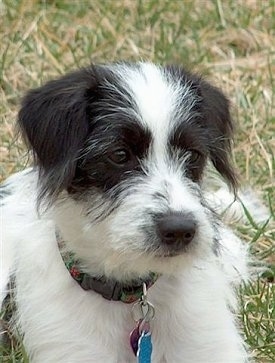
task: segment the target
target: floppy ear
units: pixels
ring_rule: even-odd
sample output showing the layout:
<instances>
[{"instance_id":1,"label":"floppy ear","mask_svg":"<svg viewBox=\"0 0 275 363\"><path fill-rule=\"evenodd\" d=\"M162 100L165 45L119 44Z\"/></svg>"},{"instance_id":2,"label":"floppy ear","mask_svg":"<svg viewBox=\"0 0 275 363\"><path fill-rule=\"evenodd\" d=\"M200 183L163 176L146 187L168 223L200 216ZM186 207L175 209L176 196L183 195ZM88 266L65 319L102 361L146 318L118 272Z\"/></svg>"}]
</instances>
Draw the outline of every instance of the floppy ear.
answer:
<instances>
[{"instance_id":1,"label":"floppy ear","mask_svg":"<svg viewBox=\"0 0 275 363\"><path fill-rule=\"evenodd\" d=\"M211 161L218 172L224 177L228 184L233 190L235 193L238 183L237 176L232 164L231 156L232 140L234 127L229 108L229 102L221 91L202 80L200 81L200 91L202 99L202 115L209 131L209 149Z\"/></svg>"},{"instance_id":2,"label":"floppy ear","mask_svg":"<svg viewBox=\"0 0 275 363\"><path fill-rule=\"evenodd\" d=\"M77 155L82 146L88 131L88 122L87 107L90 93L96 86L96 81L92 69L88 70L85 69L69 74L58 80L50 81L45 85L28 93L23 100L21 109L19 113L18 123L24 139L27 144L33 151L35 161L39 168L40 184L41 184L40 199L46 195L55 197L64 189L68 186L74 175L76 164Z\"/></svg>"}]
</instances>

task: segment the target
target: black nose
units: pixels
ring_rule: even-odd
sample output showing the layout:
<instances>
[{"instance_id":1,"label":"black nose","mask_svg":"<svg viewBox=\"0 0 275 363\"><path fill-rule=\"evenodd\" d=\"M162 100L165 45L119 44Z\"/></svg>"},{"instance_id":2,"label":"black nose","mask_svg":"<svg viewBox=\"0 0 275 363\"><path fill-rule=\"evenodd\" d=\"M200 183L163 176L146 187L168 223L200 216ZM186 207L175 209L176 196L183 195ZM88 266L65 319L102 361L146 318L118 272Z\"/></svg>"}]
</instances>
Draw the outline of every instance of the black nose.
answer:
<instances>
[{"instance_id":1,"label":"black nose","mask_svg":"<svg viewBox=\"0 0 275 363\"><path fill-rule=\"evenodd\" d=\"M175 213L177 212L163 215L158 219L157 223L157 227L158 233L163 243L167 245L174 245L176 244L178 248L182 246L186 246L193 240L196 230L196 222L193 215L190 213L186 214L182 213Z\"/></svg>"}]
</instances>

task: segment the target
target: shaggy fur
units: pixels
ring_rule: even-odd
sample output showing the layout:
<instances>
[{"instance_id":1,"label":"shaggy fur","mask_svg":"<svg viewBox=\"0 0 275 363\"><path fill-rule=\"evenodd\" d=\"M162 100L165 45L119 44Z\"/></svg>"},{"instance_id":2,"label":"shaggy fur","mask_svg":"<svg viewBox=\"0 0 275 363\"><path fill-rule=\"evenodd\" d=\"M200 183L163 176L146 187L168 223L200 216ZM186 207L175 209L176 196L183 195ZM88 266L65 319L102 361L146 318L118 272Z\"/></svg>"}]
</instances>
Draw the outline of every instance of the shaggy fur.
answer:
<instances>
[{"instance_id":1,"label":"shaggy fur","mask_svg":"<svg viewBox=\"0 0 275 363\"><path fill-rule=\"evenodd\" d=\"M235 192L236 177L230 162L230 149L233 126L229 111L229 104L222 92L197 76L177 67L160 67L147 63L119 64L94 66L74 72L28 93L23 101L18 120L24 139L34 154L35 166L12 176L3 184L1 194L3 228L1 297L6 296L8 280L12 277L15 282L14 298L18 310L11 323L20 333L31 361L35 363L55 362L134 363L136 359L129 346L129 334L135 325L131 315L132 305L106 300L94 291L84 291L72 278L63 263L56 239L56 228L60 233L67 250L74 252L84 271L93 276L109 278L128 283L138 278L145 279L151 271L161 275L148 292L148 299L155 307L155 317L151 324L153 347L152 363L245 363L248 358L234 315L237 305L235 290L243 279L247 279L247 253L243 243L220 221L215 204L215 192L208 186L206 169L211 164Z\"/></svg>"}]
</instances>

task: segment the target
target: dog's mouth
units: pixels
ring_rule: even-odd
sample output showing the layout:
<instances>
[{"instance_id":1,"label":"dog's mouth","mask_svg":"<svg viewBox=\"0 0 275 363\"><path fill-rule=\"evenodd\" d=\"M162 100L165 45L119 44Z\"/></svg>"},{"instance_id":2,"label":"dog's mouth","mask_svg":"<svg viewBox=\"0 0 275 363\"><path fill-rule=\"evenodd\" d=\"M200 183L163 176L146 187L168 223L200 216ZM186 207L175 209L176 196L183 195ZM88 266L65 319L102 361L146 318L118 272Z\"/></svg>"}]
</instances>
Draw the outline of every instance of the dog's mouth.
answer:
<instances>
[{"instance_id":1,"label":"dog's mouth","mask_svg":"<svg viewBox=\"0 0 275 363\"><path fill-rule=\"evenodd\" d=\"M164 253L161 257L167 258L172 257L178 256L182 254L183 253L172 252L168 252L170 253Z\"/></svg>"},{"instance_id":2,"label":"dog's mouth","mask_svg":"<svg viewBox=\"0 0 275 363\"><path fill-rule=\"evenodd\" d=\"M185 250L181 250L183 249L179 250L172 250L158 251L154 253L155 257L162 258L167 258L176 257L184 254Z\"/></svg>"},{"instance_id":3,"label":"dog's mouth","mask_svg":"<svg viewBox=\"0 0 275 363\"><path fill-rule=\"evenodd\" d=\"M175 244L172 246L161 244L158 240L158 242L153 245L152 245L144 251L142 252L148 254L154 258L167 259L182 256L189 252L192 248L193 247L188 245L188 246L180 244Z\"/></svg>"}]
</instances>

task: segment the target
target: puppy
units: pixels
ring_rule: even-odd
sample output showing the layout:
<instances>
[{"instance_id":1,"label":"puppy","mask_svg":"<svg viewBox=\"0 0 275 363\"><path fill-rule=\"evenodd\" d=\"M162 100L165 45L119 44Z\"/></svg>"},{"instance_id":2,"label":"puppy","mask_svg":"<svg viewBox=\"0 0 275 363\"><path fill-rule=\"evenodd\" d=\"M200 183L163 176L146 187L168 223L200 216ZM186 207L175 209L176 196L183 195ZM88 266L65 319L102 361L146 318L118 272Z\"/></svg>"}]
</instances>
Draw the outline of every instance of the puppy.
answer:
<instances>
[{"instance_id":1,"label":"puppy","mask_svg":"<svg viewBox=\"0 0 275 363\"><path fill-rule=\"evenodd\" d=\"M242 281L248 278L246 246L221 222L214 203L215 193L211 188L207 172L212 165L235 193L237 186L236 175L230 161L230 154L233 125L229 110L229 102L221 91L196 75L176 66L161 67L148 63L119 63L111 65L98 65L76 71L29 92L24 99L19 113L18 124L25 140L34 155L34 166L10 177L1 187L2 229L2 266L1 295L2 301L8 292L8 282L13 280L14 288L11 293L17 307L10 324L21 337L31 362L38 363L89 363L135 363L137 342L131 331L140 333L141 323L145 321L152 341L152 363L245 363L248 358L235 316L237 306L236 289ZM149 308L143 313L143 306Z\"/></svg>"}]
</instances>

